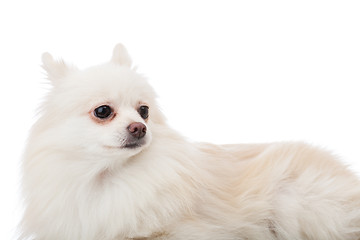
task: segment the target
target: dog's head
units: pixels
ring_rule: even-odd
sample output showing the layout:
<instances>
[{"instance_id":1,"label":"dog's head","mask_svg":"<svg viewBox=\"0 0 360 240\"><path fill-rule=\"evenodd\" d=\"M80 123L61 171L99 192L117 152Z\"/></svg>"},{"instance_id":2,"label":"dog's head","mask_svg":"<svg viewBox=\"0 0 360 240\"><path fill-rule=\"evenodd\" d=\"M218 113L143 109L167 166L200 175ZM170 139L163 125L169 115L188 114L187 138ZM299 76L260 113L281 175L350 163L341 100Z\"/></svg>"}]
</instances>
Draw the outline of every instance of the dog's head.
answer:
<instances>
[{"instance_id":1,"label":"dog's head","mask_svg":"<svg viewBox=\"0 0 360 240\"><path fill-rule=\"evenodd\" d=\"M87 154L97 156L114 156L125 159L140 153L152 143L153 126L165 122L156 104L154 91L144 78L131 68L131 60L124 46L119 43L114 49L112 58L110 62L102 65L80 70L61 61L55 61L50 54L44 53L42 58L44 67L52 83L53 88L44 104L42 123L39 127L46 135L48 144L56 148L81 154Z\"/></svg>"}]
</instances>

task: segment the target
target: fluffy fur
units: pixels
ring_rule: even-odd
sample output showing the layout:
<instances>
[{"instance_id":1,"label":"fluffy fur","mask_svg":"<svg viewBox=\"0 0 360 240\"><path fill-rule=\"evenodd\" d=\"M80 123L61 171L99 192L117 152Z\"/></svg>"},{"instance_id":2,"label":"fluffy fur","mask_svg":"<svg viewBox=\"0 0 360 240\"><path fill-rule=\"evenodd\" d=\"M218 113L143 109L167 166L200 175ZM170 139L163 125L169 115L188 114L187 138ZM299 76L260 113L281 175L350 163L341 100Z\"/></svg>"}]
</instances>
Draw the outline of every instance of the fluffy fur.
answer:
<instances>
[{"instance_id":1,"label":"fluffy fur","mask_svg":"<svg viewBox=\"0 0 360 240\"><path fill-rule=\"evenodd\" d=\"M125 48L120 44L115 47L111 62L102 65L80 70L61 61L56 61L47 53L43 55L43 65L53 86L42 107L40 118L33 127L24 156L22 185L26 210L21 224L22 234L21 239L50 240L102 240L143 239L225 240L236 239L312 239L317 240L334 239L349 240L360 239L360 186L358 178L332 155L327 152L302 143L282 143L251 145L226 145L220 146L192 143L186 140L168 126L156 103L156 95L145 79L131 68L131 61ZM127 126L137 121L147 127L144 144L135 148L123 147L128 138ZM95 108L106 103L114 109L114 117L105 121L100 121L92 114ZM145 103L149 108L149 118L145 120L138 114L138 106Z\"/></svg>"}]
</instances>

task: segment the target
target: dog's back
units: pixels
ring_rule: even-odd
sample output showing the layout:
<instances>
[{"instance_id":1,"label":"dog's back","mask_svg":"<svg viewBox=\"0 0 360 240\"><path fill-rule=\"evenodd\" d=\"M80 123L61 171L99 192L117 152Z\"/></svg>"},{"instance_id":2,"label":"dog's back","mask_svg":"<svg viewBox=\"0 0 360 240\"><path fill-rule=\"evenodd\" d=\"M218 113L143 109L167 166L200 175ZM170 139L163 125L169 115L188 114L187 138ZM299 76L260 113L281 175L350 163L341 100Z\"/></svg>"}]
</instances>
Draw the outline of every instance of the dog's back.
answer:
<instances>
[{"instance_id":1,"label":"dog's back","mask_svg":"<svg viewBox=\"0 0 360 240\"><path fill-rule=\"evenodd\" d=\"M211 186L209 198L195 209L198 219L192 219L177 225L173 238L178 239L312 239L360 239L360 185L357 177L332 155L327 152L302 143L276 143L274 144L242 145L225 145L221 146L202 144L198 147L209 156L209 165L213 166L208 168L221 184L217 183Z\"/></svg>"}]
</instances>

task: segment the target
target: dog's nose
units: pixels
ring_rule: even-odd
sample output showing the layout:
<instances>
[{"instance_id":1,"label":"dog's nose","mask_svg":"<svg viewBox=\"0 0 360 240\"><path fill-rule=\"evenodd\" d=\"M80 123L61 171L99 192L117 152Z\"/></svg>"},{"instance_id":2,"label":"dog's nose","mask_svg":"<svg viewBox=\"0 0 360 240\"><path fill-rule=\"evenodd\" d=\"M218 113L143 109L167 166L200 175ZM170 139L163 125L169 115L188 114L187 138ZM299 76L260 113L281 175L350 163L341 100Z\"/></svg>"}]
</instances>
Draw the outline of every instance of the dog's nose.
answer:
<instances>
[{"instance_id":1,"label":"dog's nose","mask_svg":"<svg viewBox=\"0 0 360 240\"><path fill-rule=\"evenodd\" d=\"M142 123L138 122L133 122L135 123L131 123L128 127L128 130L131 135L136 138L139 139L143 138L145 135L147 130L146 126Z\"/></svg>"}]
</instances>

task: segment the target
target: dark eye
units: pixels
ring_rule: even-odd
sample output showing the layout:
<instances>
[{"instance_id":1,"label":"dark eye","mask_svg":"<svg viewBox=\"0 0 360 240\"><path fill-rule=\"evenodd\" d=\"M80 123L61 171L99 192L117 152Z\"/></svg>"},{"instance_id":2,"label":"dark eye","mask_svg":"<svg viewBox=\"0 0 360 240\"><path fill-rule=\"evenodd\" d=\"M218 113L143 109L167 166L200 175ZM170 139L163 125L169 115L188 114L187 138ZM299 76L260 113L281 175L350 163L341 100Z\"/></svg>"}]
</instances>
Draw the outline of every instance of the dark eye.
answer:
<instances>
[{"instance_id":1,"label":"dark eye","mask_svg":"<svg viewBox=\"0 0 360 240\"><path fill-rule=\"evenodd\" d=\"M108 118L111 114L112 116L113 111L111 107L107 105L103 105L99 107L97 107L94 111L95 118L96 117L102 119Z\"/></svg>"},{"instance_id":2,"label":"dark eye","mask_svg":"<svg viewBox=\"0 0 360 240\"><path fill-rule=\"evenodd\" d=\"M138 111L140 115L143 119L147 119L149 115L149 107L147 106L141 106Z\"/></svg>"}]
</instances>

